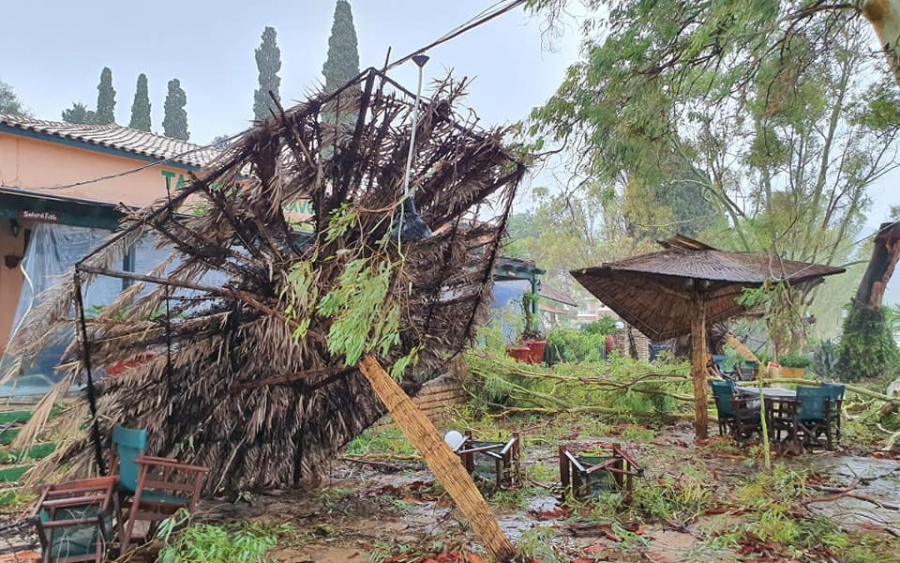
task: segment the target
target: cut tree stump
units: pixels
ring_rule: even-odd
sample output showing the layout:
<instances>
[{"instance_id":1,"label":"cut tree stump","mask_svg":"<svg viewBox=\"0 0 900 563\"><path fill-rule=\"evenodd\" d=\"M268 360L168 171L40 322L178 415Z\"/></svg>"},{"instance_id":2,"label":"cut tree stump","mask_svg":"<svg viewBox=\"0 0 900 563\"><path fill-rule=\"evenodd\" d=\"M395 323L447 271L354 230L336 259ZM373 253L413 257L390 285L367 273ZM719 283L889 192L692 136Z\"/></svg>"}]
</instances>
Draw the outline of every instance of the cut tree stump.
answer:
<instances>
[{"instance_id":1,"label":"cut tree stump","mask_svg":"<svg viewBox=\"0 0 900 563\"><path fill-rule=\"evenodd\" d=\"M365 356L359 366L361 371L404 434L421 454L428 466L459 508L494 560L503 562L512 560L516 554L515 548L500 528L486 501L458 458L446 444L432 423L373 357Z\"/></svg>"}]
</instances>

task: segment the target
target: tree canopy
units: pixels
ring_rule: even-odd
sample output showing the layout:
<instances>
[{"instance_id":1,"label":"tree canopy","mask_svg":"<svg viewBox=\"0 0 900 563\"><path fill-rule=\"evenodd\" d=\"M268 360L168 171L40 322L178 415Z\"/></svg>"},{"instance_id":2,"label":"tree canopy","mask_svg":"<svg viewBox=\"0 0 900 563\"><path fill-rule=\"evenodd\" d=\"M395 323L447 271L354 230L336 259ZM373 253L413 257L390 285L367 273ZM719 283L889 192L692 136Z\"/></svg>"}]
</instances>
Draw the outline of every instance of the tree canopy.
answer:
<instances>
[{"instance_id":1,"label":"tree canopy","mask_svg":"<svg viewBox=\"0 0 900 563\"><path fill-rule=\"evenodd\" d=\"M359 58L357 37L353 21L351 6L347 0L338 0L336 4L332 29L329 39L327 59L323 66L323 74L325 78L325 91L330 92L343 85L359 74Z\"/></svg>"},{"instance_id":2,"label":"tree canopy","mask_svg":"<svg viewBox=\"0 0 900 563\"><path fill-rule=\"evenodd\" d=\"M78 102L73 102L72 107L62 111L61 118L66 122L76 124L94 124L96 121L96 115L94 111L89 109L85 104Z\"/></svg>"},{"instance_id":3,"label":"tree canopy","mask_svg":"<svg viewBox=\"0 0 900 563\"><path fill-rule=\"evenodd\" d=\"M188 128L188 122L187 113L185 107L187 103L186 93L182 88L178 79L173 79L168 82L168 91L164 106L164 118L162 123L165 136L183 140L188 140L190 136Z\"/></svg>"},{"instance_id":4,"label":"tree canopy","mask_svg":"<svg viewBox=\"0 0 900 563\"><path fill-rule=\"evenodd\" d=\"M275 110L275 105L269 94L270 90L278 100L280 97L280 87L281 79L277 74L281 68L280 50L277 44L277 31L272 27L266 27L262 33L260 47L256 49L255 55L258 71L259 88L254 93L254 116L256 120L264 119L270 116L270 112Z\"/></svg>"},{"instance_id":5,"label":"tree canopy","mask_svg":"<svg viewBox=\"0 0 900 563\"><path fill-rule=\"evenodd\" d=\"M138 76L135 94L131 110L131 119L128 127L148 132L151 132L151 104L149 99L148 84L146 75L142 73Z\"/></svg>"},{"instance_id":6,"label":"tree canopy","mask_svg":"<svg viewBox=\"0 0 900 563\"><path fill-rule=\"evenodd\" d=\"M4 82L0 81L0 113L3 113L19 115L27 115L28 113L22 105L12 86Z\"/></svg>"}]
</instances>

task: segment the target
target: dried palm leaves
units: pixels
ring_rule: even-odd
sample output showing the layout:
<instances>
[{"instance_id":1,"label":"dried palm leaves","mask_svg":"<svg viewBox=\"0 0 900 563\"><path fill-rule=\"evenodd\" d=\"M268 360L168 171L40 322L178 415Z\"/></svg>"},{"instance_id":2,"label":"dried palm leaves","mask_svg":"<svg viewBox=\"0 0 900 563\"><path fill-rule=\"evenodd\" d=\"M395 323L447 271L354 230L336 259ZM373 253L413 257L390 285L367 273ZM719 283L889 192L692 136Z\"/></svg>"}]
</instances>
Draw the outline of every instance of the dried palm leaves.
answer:
<instances>
[{"instance_id":1,"label":"dried palm leaves","mask_svg":"<svg viewBox=\"0 0 900 563\"><path fill-rule=\"evenodd\" d=\"M183 454L213 469L209 488L237 489L288 485L313 478L322 462L382 415L382 408L353 363L354 349L374 350L386 364L419 358L403 375L402 386L412 393L472 339L490 293L492 269L515 189L525 170L501 143L502 131L480 132L473 123L459 122L455 111L465 86L448 79L435 86L432 101L420 108L412 176L416 206L435 234L427 240L399 246L389 236L399 214L410 131L411 95L381 73L371 69L332 95L321 95L259 123L195 177L188 188L127 217L124 230L77 267L81 286L102 275L134 280L134 284L96 316L83 320L87 346L73 341L61 363L72 379L84 377L88 363L95 375L116 365L128 368L97 383L98 435L108 437L113 423L148 429L153 454ZM132 243L149 235L174 253L153 272L138 275L111 269ZM77 283L68 283L46 302L53 304L27 319L22 335L69 323ZM82 434L61 455L83 473L93 464L88 435ZM301 236L283 209L298 198L309 198L314 212ZM383 283L381 304L365 299L364 281L375 276ZM21 339L12 346L27 363L41 348ZM361 329L367 333L362 344L355 341Z\"/></svg>"}]
</instances>

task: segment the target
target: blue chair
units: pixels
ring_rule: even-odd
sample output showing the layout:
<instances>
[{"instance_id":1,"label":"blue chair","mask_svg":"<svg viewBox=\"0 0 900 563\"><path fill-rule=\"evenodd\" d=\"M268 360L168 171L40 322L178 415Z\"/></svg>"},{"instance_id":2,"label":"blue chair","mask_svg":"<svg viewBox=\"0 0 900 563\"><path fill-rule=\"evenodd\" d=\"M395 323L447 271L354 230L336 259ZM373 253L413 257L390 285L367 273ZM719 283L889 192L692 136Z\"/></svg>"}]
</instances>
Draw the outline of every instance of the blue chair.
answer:
<instances>
[{"instance_id":1,"label":"blue chair","mask_svg":"<svg viewBox=\"0 0 900 563\"><path fill-rule=\"evenodd\" d=\"M747 396L739 396L734 382L730 381L712 381L711 385L718 414L719 435L725 435L727 429L737 441L743 441L749 438L753 432L758 432L761 428L759 405L753 406L754 398Z\"/></svg>"},{"instance_id":2,"label":"blue chair","mask_svg":"<svg viewBox=\"0 0 900 563\"><path fill-rule=\"evenodd\" d=\"M832 401L832 390L821 387L806 387L802 386L797 389L798 410L797 415L797 430L798 438L802 436L804 444L812 446L818 443L820 438L824 433L826 440L826 449L833 450L833 436L831 407Z\"/></svg>"},{"instance_id":3,"label":"blue chair","mask_svg":"<svg viewBox=\"0 0 900 563\"><path fill-rule=\"evenodd\" d=\"M831 399L830 412L834 429L834 435L839 443L841 436L841 423L842 405L846 388L845 385L830 383L822 383L822 388L829 390Z\"/></svg>"},{"instance_id":4,"label":"blue chair","mask_svg":"<svg viewBox=\"0 0 900 563\"><path fill-rule=\"evenodd\" d=\"M147 456L145 452L147 445L147 431L126 428L116 425L113 430L112 440L114 461L113 466L118 472L118 483L122 512L119 529L122 552L129 549L137 519L150 522L146 539L150 539L155 533L159 522L171 516L180 509L195 510L208 468L180 463L176 459Z\"/></svg>"}]
</instances>

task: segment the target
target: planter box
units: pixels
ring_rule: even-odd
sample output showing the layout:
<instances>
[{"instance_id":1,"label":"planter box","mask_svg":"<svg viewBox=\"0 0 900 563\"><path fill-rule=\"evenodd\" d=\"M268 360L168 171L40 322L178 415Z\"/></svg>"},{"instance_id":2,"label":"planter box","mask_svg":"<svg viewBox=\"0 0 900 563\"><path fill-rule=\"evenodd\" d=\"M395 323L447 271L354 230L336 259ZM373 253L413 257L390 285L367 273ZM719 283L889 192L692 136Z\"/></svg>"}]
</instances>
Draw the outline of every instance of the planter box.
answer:
<instances>
[{"instance_id":1,"label":"planter box","mask_svg":"<svg viewBox=\"0 0 900 563\"><path fill-rule=\"evenodd\" d=\"M805 368L788 367L782 366L780 369L780 376L783 378L793 378L802 379L805 374Z\"/></svg>"},{"instance_id":2,"label":"planter box","mask_svg":"<svg viewBox=\"0 0 900 563\"><path fill-rule=\"evenodd\" d=\"M522 345L509 347L507 349L508 355L519 362L530 364L542 364L547 341L541 340L539 341L525 341Z\"/></svg>"}]
</instances>

